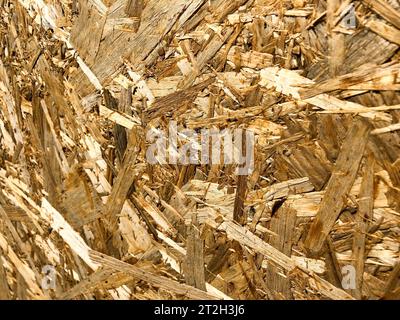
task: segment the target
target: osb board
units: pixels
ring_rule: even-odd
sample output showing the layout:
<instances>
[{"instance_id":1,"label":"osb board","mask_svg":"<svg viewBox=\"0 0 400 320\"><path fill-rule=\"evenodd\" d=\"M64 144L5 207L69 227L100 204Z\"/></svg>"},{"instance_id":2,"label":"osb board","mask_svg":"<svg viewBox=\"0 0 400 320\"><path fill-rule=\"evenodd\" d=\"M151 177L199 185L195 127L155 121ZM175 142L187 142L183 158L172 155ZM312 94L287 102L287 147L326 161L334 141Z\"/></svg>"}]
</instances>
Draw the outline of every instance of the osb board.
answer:
<instances>
[{"instance_id":1,"label":"osb board","mask_svg":"<svg viewBox=\"0 0 400 320\"><path fill-rule=\"evenodd\" d=\"M203 0L123 0L101 1L0 0L0 146L0 299L400 299L400 247L400 110L400 2L395 0L354 1L336 0L249 1ZM148 164L146 134L150 128L166 129L175 120L179 129L225 129L246 128L255 132L254 169L249 176L237 176L232 165ZM345 286L349 267L355 270L354 287ZM44 286L43 280L50 267L53 281Z\"/></svg>"}]
</instances>

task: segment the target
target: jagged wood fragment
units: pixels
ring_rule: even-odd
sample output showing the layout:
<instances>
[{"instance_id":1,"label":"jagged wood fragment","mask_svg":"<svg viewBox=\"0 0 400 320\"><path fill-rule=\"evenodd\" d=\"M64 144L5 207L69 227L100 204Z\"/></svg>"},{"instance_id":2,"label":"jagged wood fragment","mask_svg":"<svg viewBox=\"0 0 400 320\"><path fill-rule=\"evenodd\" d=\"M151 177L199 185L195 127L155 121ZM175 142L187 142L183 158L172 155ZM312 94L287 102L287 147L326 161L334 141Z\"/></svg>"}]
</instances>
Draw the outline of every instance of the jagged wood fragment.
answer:
<instances>
[{"instance_id":1,"label":"jagged wood fragment","mask_svg":"<svg viewBox=\"0 0 400 320\"><path fill-rule=\"evenodd\" d=\"M323 246L324 242L342 209L349 191L353 184L357 174L359 165L363 155L368 139L370 128L362 119L358 119L349 130L341 148L340 152L331 176L327 185L325 193L316 217L310 228L305 242L305 246L311 254L319 254Z\"/></svg>"},{"instance_id":2,"label":"jagged wood fragment","mask_svg":"<svg viewBox=\"0 0 400 320\"><path fill-rule=\"evenodd\" d=\"M116 272L112 270L108 269L100 269L91 274L87 278L82 280L68 291L61 294L57 299L68 300L73 299L80 295L87 294L92 292L97 289L109 288L111 287L116 288L133 279L132 277L122 272Z\"/></svg>"},{"instance_id":3,"label":"jagged wood fragment","mask_svg":"<svg viewBox=\"0 0 400 320\"><path fill-rule=\"evenodd\" d=\"M281 252L265 242L245 228L234 223L226 220L221 223L217 223L213 220L217 217L207 219L207 223L218 230L227 232L228 238L238 241L240 244L245 245L262 254L273 263L289 272L297 268L309 282L312 287L318 289L320 293L332 299L346 300L353 299L351 296L341 289L339 289L303 267Z\"/></svg>"},{"instance_id":4,"label":"jagged wood fragment","mask_svg":"<svg viewBox=\"0 0 400 320\"><path fill-rule=\"evenodd\" d=\"M275 90L285 95L290 96L295 99L309 103L324 110L339 109L345 109L349 110L362 108L363 106L353 102L341 100L335 97L323 93L310 98L303 99L301 96L301 92L300 87L306 85L308 86L314 84L315 82L307 78L301 76L297 73L291 70L281 69L277 67L264 68L260 73L261 79L260 85L270 88L275 88ZM379 119L390 121L391 117L386 114L379 112L362 113L361 116L372 119L381 118Z\"/></svg>"},{"instance_id":5,"label":"jagged wood fragment","mask_svg":"<svg viewBox=\"0 0 400 320\"><path fill-rule=\"evenodd\" d=\"M0 232L0 247L2 254L8 256L8 258L13 264L18 272L26 283L28 292L31 296L31 299L47 299L47 297L39 286L37 280L33 271L20 259L12 248L8 243L5 237Z\"/></svg>"},{"instance_id":6,"label":"jagged wood fragment","mask_svg":"<svg viewBox=\"0 0 400 320\"><path fill-rule=\"evenodd\" d=\"M201 290L186 285L162 276L155 275L149 272L143 270L127 263L114 258L92 250L90 253L91 259L97 263L102 264L103 266L129 274L136 278L143 280L154 286L159 287L177 294L186 296L191 299L208 300L214 300L218 298L215 296Z\"/></svg>"},{"instance_id":7,"label":"jagged wood fragment","mask_svg":"<svg viewBox=\"0 0 400 320\"><path fill-rule=\"evenodd\" d=\"M387 281L384 292L383 299L392 299L396 300L398 298L399 294L400 271L400 262L397 262L397 263L391 272L390 275L389 279Z\"/></svg>"},{"instance_id":8,"label":"jagged wood fragment","mask_svg":"<svg viewBox=\"0 0 400 320\"><path fill-rule=\"evenodd\" d=\"M159 0L149 0L146 4L142 13L142 22L139 29L136 33L122 31L118 30L109 34L100 44L95 61L90 67L93 73L102 85L109 84L115 75L117 74L123 63L121 58L129 59L135 67L139 67L149 56L152 52L154 48L158 46L162 39L171 29L177 22L179 18L190 5L194 1L179 0L174 2L173 4L160 2ZM72 81L77 88L80 95L85 96L93 92L93 86L81 72L76 72ZM179 21L181 25L185 21ZM161 11L160 8L167 8Z\"/></svg>"},{"instance_id":9,"label":"jagged wood fragment","mask_svg":"<svg viewBox=\"0 0 400 320\"><path fill-rule=\"evenodd\" d=\"M364 3L370 8L383 17L389 22L399 29L400 29L400 13L387 2L388 1L382 0L362 0L363 4Z\"/></svg>"},{"instance_id":10,"label":"jagged wood fragment","mask_svg":"<svg viewBox=\"0 0 400 320\"><path fill-rule=\"evenodd\" d=\"M143 169L143 165L135 164L141 148L138 141L139 137L136 131L138 129L134 128L130 130L128 146L125 154L122 166L117 176L111 191L111 193L107 201L105 210L104 217L108 222L110 231L115 230L118 223L118 216L121 211L130 189L135 179Z\"/></svg>"},{"instance_id":11,"label":"jagged wood fragment","mask_svg":"<svg viewBox=\"0 0 400 320\"><path fill-rule=\"evenodd\" d=\"M187 227L187 242L186 247L187 247L184 272L185 274L185 279L187 284L201 290L206 291L205 273L204 262L203 242L200 236L199 226L196 218L196 214L194 211L192 218Z\"/></svg>"},{"instance_id":12,"label":"jagged wood fragment","mask_svg":"<svg viewBox=\"0 0 400 320\"><path fill-rule=\"evenodd\" d=\"M363 275L364 273L365 249L366 235L373 217L374 183L374 158L369 154L366 159L362 182L360 190L359 206L356 218L356 226L353 243L353 256L356 273L356 287L353 291L353 295L358 299L362 298Z\"/></svg>"},{"instance_id":13,"label":"jagged wood fragment","mask_svg":"<svg viewBox=\"0 0 400 320\"><path fill-rule=\"evenodd\" d=\"M7 274L3 264L4 260L5 262L5 257L0 254L0 300L9 300L11 297L10 291L7 279Z\"/></svg>"},{"instance_id":14,"label":"jagged wood fragment","mask_svg":"<svg viewBox=\"0 0 400 320\"><path fill-rule=\"evenodd\" d=\"M393 27L381 21L374 19L369 19L365 22L365 26L383 38L395 44L400 45L400 30Z\"/></svg>"},{"instance_id":15,"label":"jagged wood fragment","mask_svg":"<svg viewBox=\"0 0 400 320\"><path fill-rule=\"evenodd\" d=\"M296 211L289 206L284 204L281 208L279 208L272 218L270 228L272 232L275 232L276 236L271 236L270 244L284 254L290 257L292 253L293 235L296 219ZM272 265L267 270L268 277L267 282L272 290L274 290L276 296L280 297L282 299L292 299L293 297L291 290L291 286L289 278L283 275L276 266Z\"/></svg>"}]
</instances>

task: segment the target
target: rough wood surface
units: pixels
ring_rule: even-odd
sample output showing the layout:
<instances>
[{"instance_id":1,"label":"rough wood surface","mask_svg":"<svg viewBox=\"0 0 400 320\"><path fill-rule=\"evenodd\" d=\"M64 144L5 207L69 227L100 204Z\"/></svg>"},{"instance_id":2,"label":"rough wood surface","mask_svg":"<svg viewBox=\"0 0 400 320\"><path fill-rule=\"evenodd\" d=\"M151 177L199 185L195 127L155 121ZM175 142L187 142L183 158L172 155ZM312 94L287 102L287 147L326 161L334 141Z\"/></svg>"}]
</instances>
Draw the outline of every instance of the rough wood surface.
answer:
<instances>
[{"instance_id":1,"label":"rough wood surface","mask_svg":"<svg viewBox=\"0 0 400 320\"><path fill-rule=\"evenodd\" d=\"M0 299L124 299L251 299L258 300L281 299L309 300L326 299L400 299L400 50L400 4L398 0L89 0L0 0ZM249 155L254 162L244 176L240 171L244 166L233 161ZM148 152L156 146L164 146L151 160ZM242 136L239 144L228 141L237 131ZM223 140L215 142L214 133L223 133Z\"/></svg>"}]
</instances>

